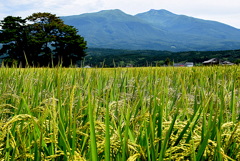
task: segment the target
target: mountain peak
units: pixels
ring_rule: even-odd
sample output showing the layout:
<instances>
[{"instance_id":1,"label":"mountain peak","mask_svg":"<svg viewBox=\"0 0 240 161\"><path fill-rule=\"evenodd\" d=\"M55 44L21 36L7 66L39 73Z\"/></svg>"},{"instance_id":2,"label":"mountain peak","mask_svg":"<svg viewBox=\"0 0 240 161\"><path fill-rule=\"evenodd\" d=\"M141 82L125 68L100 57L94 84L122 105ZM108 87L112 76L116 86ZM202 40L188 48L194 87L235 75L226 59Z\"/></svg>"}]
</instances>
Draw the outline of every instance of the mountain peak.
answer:
<instances>
[{"instance_id":1,"label":"mountain peak","mask_svg":"<svg viewBox=\"0 0 240 161\"><path fill-rule=\"evenodd\" d=\"M152 9L146 12L142 13L139 14L144 14L154 16L164 16L162 15L167 16L175 15L175 14L167 10L163 9L158 10Z\"/></svg>"},{"instance_id":2,"label":"mountain peak","mask_svg":"<svg viewBox=\"0 0 240 161\"><path fill-rule=\"evenodd\" d=\"M109 10L104 10L97 12L100 14L115 14L113 15L117 14L115 15L124 14L125 15L127 13L125 13L119 9L111 9Z\"/></svg>"},{"instance_id":3,"label":"mountain peak","mask_svg":"<svg viewBox=\"0 0 240 161\"><path fill-rule=\"evenodd\" d=\"M173 14L173 13L167 10L163 9L158 10L152 9L148 11L150 12L148 13L162 14Z\"/></svg>"}]
</instances>

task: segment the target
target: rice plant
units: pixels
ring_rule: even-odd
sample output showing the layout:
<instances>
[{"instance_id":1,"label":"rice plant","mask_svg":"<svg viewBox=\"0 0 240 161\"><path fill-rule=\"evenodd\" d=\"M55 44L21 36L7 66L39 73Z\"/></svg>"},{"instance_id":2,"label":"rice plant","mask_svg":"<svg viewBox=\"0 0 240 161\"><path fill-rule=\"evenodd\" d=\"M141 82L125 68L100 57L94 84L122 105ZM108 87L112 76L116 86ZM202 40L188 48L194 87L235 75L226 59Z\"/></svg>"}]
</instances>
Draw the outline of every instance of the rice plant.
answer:
<instances>
[{"instance_id":1,"label":"rice plant","mask_svg":"<svg viewBox=\"0 0 240 161\"><path fill-rule=\"evenodd\" d=\"M240 66L224 67L199 67L187 68L165 67L131 68L93 68L89 69L75 68L0 68L0 160L62 160L77 160L81 161L88 160L97 161L104 160L109 161L113 160L120 161L126 160L130 161L175 160L240 160Z\"/></svg>"}]
</instances>

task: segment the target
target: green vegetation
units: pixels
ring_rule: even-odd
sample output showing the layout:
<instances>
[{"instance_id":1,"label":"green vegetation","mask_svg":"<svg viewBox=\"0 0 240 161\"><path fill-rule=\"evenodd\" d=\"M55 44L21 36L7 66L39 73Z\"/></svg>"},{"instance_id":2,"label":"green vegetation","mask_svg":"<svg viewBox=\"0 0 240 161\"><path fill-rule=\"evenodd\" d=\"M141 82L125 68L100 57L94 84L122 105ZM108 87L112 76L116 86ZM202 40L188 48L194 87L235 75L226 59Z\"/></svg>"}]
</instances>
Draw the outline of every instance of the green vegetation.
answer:
<instances>
[{"instance_id":1,"label":"green vegetation","mask_svg":"<svg viewBox=\"0 0 240 161\"><path fill-rule=\"evenodd\" d=\"M95 48L108 48L119 49L142 50L164 50L177 52L182 51L211 51L239 49L240 39L240 30L225 24L214 21L210 21L182 15L178 15L165 10L153 10L135 15L130 15L125 13L120 10L104 10L99 12L60 17L67 24L75 27L79 30L80 34L84 36L88 43L88 47Z\"/></svg>"},{"instance_id":2,"label":"green vegetation","mask_svg":"<svg viewBox=\"0 0 240 161\"><path fill-rule=\"evenodd\" d=\"M35 13L30 16L24 19L20 17L7 16L5 19L0 22L0 56L3 55L5 64L7 63L10 65L16 64L24 67L29 65L32 66L53 66L61 64L63 66L68 66L74 64L85 56L86 43L84 40L84 38L77 34L78 31L74 27L64 24L63 21L54 15L49 13Z\"/></svg>"},{"instance_id":3,"label":"green vegetation","mask_svg":"<svg viewBox=\"0 0 240 161\"><path fill-rule=\"evenodd\" d=\"M212 58L217 58L223 60L227 60L234 63L239 64L240 60L240 50L217 51L199 51L177 52L164 51L148 50L134 50L106 49L92 48L87 49L87 55L85 58L85 64L95 67L104 67L102 66L111 67L124 67L130 64L134 66L140 67L145 66L161 66L165 64L168 58L173 62L177 63L178 62L194 62L195 65L201 64L202 62Z\"/></svg>"},{"instance_id":4,"label":"green vegetation","mask_svg":"<svg viewBox=\"0 0 240 161\"><path fill-rule=\"evenodd\" d=\"M127 68L94 68L90 69L78 68L73 69L69 68L0 68L0 160L8 161L13 160L77 160L81 161L86 160L114 160L118 161L149 160L193 160L197 161L206 160L240 160L240 70L239 66L225 67L210 67L176 68L171 67Z\"/></svg>"}]
</instances>

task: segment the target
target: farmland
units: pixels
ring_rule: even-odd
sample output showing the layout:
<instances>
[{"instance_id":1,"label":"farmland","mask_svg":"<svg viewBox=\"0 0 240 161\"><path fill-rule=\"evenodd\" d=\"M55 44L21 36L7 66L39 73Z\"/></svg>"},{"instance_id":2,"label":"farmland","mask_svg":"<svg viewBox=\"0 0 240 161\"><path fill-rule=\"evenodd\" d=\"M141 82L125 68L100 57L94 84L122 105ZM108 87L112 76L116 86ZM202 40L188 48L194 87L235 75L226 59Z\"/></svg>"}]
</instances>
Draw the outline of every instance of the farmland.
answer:
<instances>
[{"instance_id":1,"label":"farmland","mask_svg":"<svg viewBox=\"0 0 240 161\"><path fill-rule=\"evenodd\" d=\"M138 160L193 160L197 161L204 160L240 160L240 66L223 67L217 66L215 67L195 67L189 68L159 67L137 68L42 68L0 68L0 160L77 160L81 161L88 160L96 161L101 160L131 161Z\"/></svg>"}]
</instances>

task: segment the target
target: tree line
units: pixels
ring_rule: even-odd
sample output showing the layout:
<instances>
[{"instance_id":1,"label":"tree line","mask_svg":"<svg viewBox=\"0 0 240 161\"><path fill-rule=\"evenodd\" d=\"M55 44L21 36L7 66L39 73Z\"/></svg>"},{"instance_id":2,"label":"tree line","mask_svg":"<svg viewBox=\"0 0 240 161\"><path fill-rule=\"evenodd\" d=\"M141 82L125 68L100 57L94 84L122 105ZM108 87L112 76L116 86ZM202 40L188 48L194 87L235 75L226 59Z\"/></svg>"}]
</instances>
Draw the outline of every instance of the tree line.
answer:
<instances>
[{"instance_id":1,"label":"tree line","mask_svg":"<svg viewBox=\"0 0 240 161\"><path fill-rule=\"evenodd\" d=\"M196 65L201 65L203 61L208 60L212 58L217 58L224 61L226 60L232 62L236 64L240 64L240 50L213 51L194 51L174 52L168 51L146 50L133 50L113 49L88 48L86 51L88 55L84 59L84 64L89 65L93 67L124 67L129 65L142 67L143 66L161 66L172 65L173 63L177 63L192 62Z\"/></svg>"},{"instance_id":2,"label":"tree line","mask_svg":"<svg viewBox=\"0 0 240 161\"><path fill-rule=\"evenodd\" d=\"M33 13L33 14L25 18L10 16L5 17L0 23L0 43L3 47L0 47L0 56L4 59L4 63L10 65L16 64L25 67L26 65L31 66L53 66L57 65L66 66L74 65L86 55L85 49L87 49L87 43L82 36L78 35L77 29L72 26L66 25L60 18L53 14L49 13Z\"/></svg>"}]
</instances>

